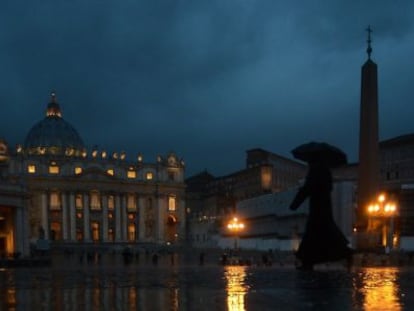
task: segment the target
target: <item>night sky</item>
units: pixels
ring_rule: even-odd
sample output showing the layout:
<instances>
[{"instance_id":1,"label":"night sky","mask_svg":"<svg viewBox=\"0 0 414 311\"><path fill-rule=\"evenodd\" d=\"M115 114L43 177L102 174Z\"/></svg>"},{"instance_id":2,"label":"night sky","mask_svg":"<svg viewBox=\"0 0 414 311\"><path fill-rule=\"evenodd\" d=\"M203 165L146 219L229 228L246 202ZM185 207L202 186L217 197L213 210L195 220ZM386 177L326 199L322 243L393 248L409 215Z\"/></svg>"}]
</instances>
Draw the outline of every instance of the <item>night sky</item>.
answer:
<instances>
[{"instance_id":1,"label":"night sky","mask_svg":"<svg viewBox=\"0 0 414 311\"><path fill-rule=\"evenodd\" d=\"M372 58L379 67L380 140L414 132L414 36L414 1L369 0L365 1L333 0L329 1L221 0L119 0L52 0L30 1L0 1L0 98L1 108L0 136L12 146L23 142L30 128L43 118L51 91L55 90L65 120L75 127L89 148L95 146L108 152L127 151L127 159L134 160L138 152L143 152L145 162L154 162L157 154L166 154L172 151L185 160L187 177L206 169L216 175L225 175L244 168L246 149L261 148L289 157L291 149L309 140L326 141L343 149L351 162L357 162L361 65L367 60L367 25L372 26Z\"/></svg>"}]
</instances>

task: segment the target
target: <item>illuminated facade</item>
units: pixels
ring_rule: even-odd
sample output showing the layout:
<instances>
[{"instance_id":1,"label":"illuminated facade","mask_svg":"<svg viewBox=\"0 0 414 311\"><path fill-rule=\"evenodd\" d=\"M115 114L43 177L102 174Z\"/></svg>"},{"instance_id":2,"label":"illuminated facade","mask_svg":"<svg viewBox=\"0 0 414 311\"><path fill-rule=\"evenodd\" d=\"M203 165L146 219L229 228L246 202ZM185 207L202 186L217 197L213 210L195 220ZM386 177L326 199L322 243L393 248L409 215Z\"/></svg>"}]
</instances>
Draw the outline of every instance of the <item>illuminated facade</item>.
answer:
<instances>
[{"instance_id":1,"label":"illuminated facade","mask_svg":"<svg viewBox=\"0 0 414 311\"><path fill-rule=\"evenodd\" d=\"M173 153L163 156L158 156L155 163L146 163L140 153L134 161L128 161L125 152L109 154L104 150L88 150L76 130L62 118L62 114L54 93L47 108L45 118L33 126L29 132L23 145L18 145L14 152L6 148L7 160L3 161L2 177L9 185L15 180L20 180L28 197L27 202L17 204L26 212L24 219L27 223L26 238L32 242L43 237L54 244L95 242L100 243L178 243L183 239L185 231L184 170L184 162ZM0 213L9 205L0 205ZM14 234L20 234L20 228L15 227ZM6 247L0 245L5 252Z\"/></svg>"},{"instance_id":2,"label":"illuminated facade","mask_svg":"<svg viewBox=\"0 0 414 311\"><path fill-rule=\"evenodd\" d=\"M23 184L20 179L10 180L7 179L7 173L9 161L7 144L4 140L0 140L0 258L6 255L21 254L27 254L29 251L29 244L26 238L27 234L27 211L28 197L25 191Z\"/></svg>"},{"instance_id":3,"label":"illuminated facade","mask_svg":"<svg viewBox=\"0 0 414 311\"><path fill-rule=\"evenodd\" d=\"M390 196L395 198L397 204L398 214L395 231L401 238L401 248L414 249L414 134L408 134L396 137L380 142L380 153L382 189ZM409 246L405 244L409 241Z\"/></svg>"}]
</instances>

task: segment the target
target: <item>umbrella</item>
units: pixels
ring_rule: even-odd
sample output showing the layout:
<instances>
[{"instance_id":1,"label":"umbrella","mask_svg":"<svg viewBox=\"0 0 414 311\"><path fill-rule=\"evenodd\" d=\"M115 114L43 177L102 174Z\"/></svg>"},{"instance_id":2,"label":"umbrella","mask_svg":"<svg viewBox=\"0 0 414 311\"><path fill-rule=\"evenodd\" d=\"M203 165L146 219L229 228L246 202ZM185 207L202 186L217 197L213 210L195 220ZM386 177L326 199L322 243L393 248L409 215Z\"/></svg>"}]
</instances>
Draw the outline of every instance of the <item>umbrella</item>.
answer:
<instances>
[{"instance_id":1,"label":"umbrella","mask_svg":"<svg viewBox=\"0 0 414 311\"><path fill-rule=\"evenodd\" d=\"M343 165L347 163L347 156L343 151L338 148L327 143L321 142L308 142L310 143L303 144L295 148L291 151L294 157L300 160L307 162L317 162L324 163L331 167L335 167Z\"/></svg>"}]
</instances>

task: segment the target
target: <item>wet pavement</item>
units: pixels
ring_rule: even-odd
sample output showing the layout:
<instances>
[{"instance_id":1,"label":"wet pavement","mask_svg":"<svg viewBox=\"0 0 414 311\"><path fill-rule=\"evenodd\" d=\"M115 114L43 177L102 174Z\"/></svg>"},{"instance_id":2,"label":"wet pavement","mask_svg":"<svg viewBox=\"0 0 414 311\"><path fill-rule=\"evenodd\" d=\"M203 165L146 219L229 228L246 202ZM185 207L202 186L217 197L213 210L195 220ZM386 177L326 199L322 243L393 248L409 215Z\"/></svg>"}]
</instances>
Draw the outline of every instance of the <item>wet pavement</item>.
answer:
<instances>
[{"instance_id":1,"label":"wet pavement","mask_svg":"<svg viewBox=\"0 0 414 311\"><path fill-rule=\"evenodd\" d=\"M256 310L260 311L269 310L414 310L414 267L355 267L349 271L340 265L319 266L313 271L297 271L292 265L254 266L222 266L214 262L207 262L203 265L180 262L174 257L166 256L154 264L152 260L132 261L126 265L119 256L115 260L94 258L90 263L78 258L62 258L49 267L6 269L0 269L0 310L169 310L173 311L182 310Z\"/></svg>"}]
</instances>

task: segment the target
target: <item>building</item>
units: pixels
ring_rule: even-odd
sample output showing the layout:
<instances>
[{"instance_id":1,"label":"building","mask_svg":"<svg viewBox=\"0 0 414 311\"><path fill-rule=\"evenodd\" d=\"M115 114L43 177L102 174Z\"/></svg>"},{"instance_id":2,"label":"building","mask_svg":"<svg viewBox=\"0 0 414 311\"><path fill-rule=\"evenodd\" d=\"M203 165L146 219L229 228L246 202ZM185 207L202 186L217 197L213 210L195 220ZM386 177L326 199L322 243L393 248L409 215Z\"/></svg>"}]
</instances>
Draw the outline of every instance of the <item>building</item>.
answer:
<instances>
[{"instance_id":1,"label":"building","mask_svg":"<svg viewBox=\"0 0 414 311\"><path fill-rule=\"evenodd\" d=\"M7 179L7 171L9 163L8 150L8 146L4 140L0 140L0 258L10 255L15 255L19 254L24 255L28 255L30 251L27 231L28 227L27 217L28 215L28 197L24 185L20 179L10 180Z\"/></svg>"},{"instance_id":2,"label":"building","mask_svg":"<svg viewBox=\"0 0 414 311\"><path fill-rule=\"evenodd\" d=\"M371 60L371 30L368 26L368 46L367 51L368 59L362 67L361 78L360 132L359 149L359 159L356 218L356 227L358 231L358 248L371 248L384 245L387 249L399 246L399 236L404 237L413 236L414 211L411 207L413 203L413 195L412 191L414 174L413 163L414 144L412 135L405 135L379 142L378 135L378 104L377 65ZM391 209L385 210L392 205L399 207ZM387 202L377 202L385 200L385 193Z\"/></svg>"},{"instance_id":3,"label":"building","mask_svg":"<svg viewBox=\"0 0 414 311\"><path fill-rule=\"evenodd\" d=\"M368 58L361 69L360 129L359 142L359 162L337 169L333 173L336 183L333 195L335 219L357 249L366 249L396 247L414 250L414 135L405 135L380 142L378 135L378 66L371 58L372 51L371 42L371 29L368 28L367 52ZM245 210L253 209L254 213L246 212L246 216L253 226L250 231L246 230L245 238L264 239L268 237L279 239L293 234L292 227L288 224L291 219L278 211L278 203L272 208L270 202L289 189L298 185L305 175L306 165L290 160L260 149L247 150L246 168L238 172L217 178L205 172L188 179L187 205L190 209L189 228L189 239L196 245L216 245L220 233L226 235L225 231L220 232L229 214L234 213L236 206L243 205ZM386 204L382 203L381 213L370 213L368 209L383 191L388 195L389 202L397 206L393 213L385 212ZM262 209L262 214L257 214Z\"/></svg>"},{"instance_id":4,"label":"building","mask_svg":"<svg viewBox=\"0 0 414 311\"><path fill-rule=\"evenodd\" d=\"M237 207L237 214L243 221L246 229L239 233L239 243L242 247L261 250L278 250L289 251L296 250L299 244L300 239L304 232L308 213L308 199L303 203L297 211L291 211L289 207L295 196L298 190L298 186L283 191L260 196L238 202ZM355 203L355 165L350 165L333 171L332 209L335 222L341 230L347 237L351 244L354 244L353 231L353 210ZM223 236L227 236L227 239L222 239L221 243L226 246L231 245L232 234L227 232L223 232Z\"/></svg>"},{"instance_id":5,"label":"building","mask_svg":"<svg viewBox=\"0 0 414 311\"><path fill-rule=\"evenodd\" d=\"M382 248L387 246L384 234L392 235L393 243L392 247L410 251L414 250L414 134L407 134L385 140L379 142L379 165L380 169L378 191L385 193L397 206L397 213L386 217L368 216L368 220L375 218L378 226L374 231L370 231L371 248ZM240 235L239 246L264 250L271 249L277 249L281 250L294 249L297 245L296 237L302 235L307 213L306 201L296 212L291 212L288 208L295 194L297 189L293 188L284 191L267 194L239 201L237 205L237 214L245 222L246 228ZM355 232L355 211L358 205L358 163L353 163L333 170L334 186L332 194L333 218L355 248L356 245ZM232 239L230 234L223 229L221 244L228 247L232 244Z\"/></svg>"},{"instance_id":6,"label":"building","mask_svg":"<svg viewBox=\"0 0 414 311\"><path fill-rule=\"evenodd\" d=\"M306 165L262 149L257 149L246 150L246 168L225 176L215 177L207 172L201 172L201 173L186 179L187 189L186 205L188 209L188 238L190 243L195 246L204 247L216 247L218 238L220 235L220 229L223 225L235 211L238 202L267 194L283 191L299 185L300 181L304 179L306 172Z\"/></svg>"},{"instance_id":7,"label":"building","mask_svg":"<svg viewBox=\"0 0 414 311\"><path fill-rule=\"evenodd\" d=\"M380 173L382 182L381 186L382 190L389 194L397 202L398 208L398 213L395 218L395 230L394 234L396 239L395 244L399 244L402 249L414 250L414 134L403 135L380 142L380 157L381 169Z\"/></svg>"},{"instance_id":8,"label":"building","mask_svg":"<svg viewBox=\"0 0 414 311\"><path fill-rule=\"evenodd\" d=\"M27 223L27 228L23 229L12 221L8 221L7 230L12 230L15 236L24 235L27 240L33 242L39 239L49 240L54 245L72 243L171 243L180 243L185 237L185 201L184 162L173 153L163 156L159 155L153 163L145 161L143 155L139 154L134 160L129 160L124 152L109 154L106 150L87 149L80 135L72 125L63 119L61 110L53 92L50 102L47 106L46 116L30 129L23 144L17 146L15 150L10 150L4 142L1 146L3 157L1 159L2 185L0 212L6 211L7 218L20 219ZM19 187L20 195L15 203L3 203L3 198L7 199L6 189ZM15 251L1 241L0 247L5 251L10 252Z\"/></svg>"}]
</instances>

